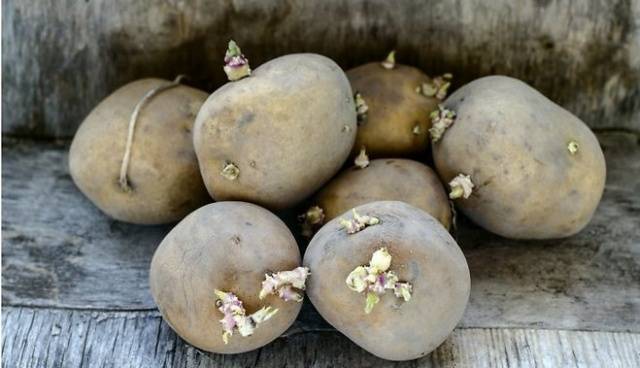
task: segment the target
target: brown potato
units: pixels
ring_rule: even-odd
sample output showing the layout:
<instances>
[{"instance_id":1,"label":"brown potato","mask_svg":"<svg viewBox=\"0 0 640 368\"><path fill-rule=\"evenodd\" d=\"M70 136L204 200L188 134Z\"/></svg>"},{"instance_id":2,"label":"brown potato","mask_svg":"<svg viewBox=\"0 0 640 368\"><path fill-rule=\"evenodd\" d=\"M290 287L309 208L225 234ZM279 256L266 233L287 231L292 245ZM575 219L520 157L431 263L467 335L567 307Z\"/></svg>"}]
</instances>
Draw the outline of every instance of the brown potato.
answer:
<instances>
[{"instance_id":1,"label":"brown potato","mask_svg":"<svg viewBox=\"0 0 640 368\"><path fill-rule=\"evenodd\" d=\"M324 187L316 196L313 203L323 209L325 223L353 208L366 203L387 200L402 201L421 209L433 216L448 230L451 224L451 211L448 198L436 173L427 166L416 161L405 159L379 159L370 161L369 166L363 169L353 167L346 169Z\"/></svg>"},{"instance_id":2,"label":"brown potato","mask_svg":"<svg viewBox=\"0 0 640 368\"><path fill-rule=\"evenodd\" d=\"M437 105L440 100L434 96L428 97L419 92L423 84L432 85L435 81L415 67L397 64L391 69L384 68L380 62L373 62L346 71L354 93L359 93L367 106L366 117L360 119L357 136L351 155L355 156L363 146L372 157L400 157L421 154L427 149L429 142L429 129L432 125L428 114L437 109Z\"/></svg>"},{"instance_id":3,"label":"brown potato","mask_svg":"<svg viewBox=\"0 0 640 368\"><path fill-rule=\"evenodd\" d=\"M293 269L300 265L300 252L292 234L280 219L265 209L252 204L241 202L219 202L202 207L186 217L167 235L158 248L151 263L150 278L151 293L163 317L176 333L191 344L201 349L218 353L240 353L258 348L277 338L293 323L301 308L301 303L283 300L272 295L259 299L261 284L267 272ZM234 332L226 345L223 340L222 314L216 307L215 289L234 293L243 303L247 313L252 313L265 306L279 309L271 319L257 325L252 336L243 336Z\"/></svg>"},{"instance_id":4,"label":"brown potato","mask_svg":"<svg viewBox=\"0 0 640 368\"><path fill-rule=\"evenodd\" d=\"M374 218L380 223L367 226L351 235L347 231L355 224L350 221L345 229L337 217L321 228L311 241L304 256L303 264L311 269L311 275L307 288L307 295L320 314L333 326L357 344L376 356L391 360L407 360L421 357L432 351L446 339L463 315L469 297L470 287L469 270L463 254L454 240L438 221L424 211L399 201L384 201L365 204L355 209L361 217L362 223L375 223ZM388 270L394 272L402 283L411 285L411 298L407 302L389 290L379 296L379 301L368 314L364 311L366 297L365 293L352 290L347 284L347 279L358 266L372 265L375 252L384 247L392 259ZM352 213L346 212L343 217L353 219ZM392 276L386 274L387 280Z\"/></svg>"},{"instance_id":5,"label":"brown potato","mask_svg":"<svg viewBox=\"0 0 640 368\"><path fill-rule=\"evenodd\" d=\"M175 222L210 200L202 181L192 143L191 131L197 112L207 96L205 92L183 85L176 86L156 94L140 110L131 147L131 158L128 169L128 179L130 190L124 189L118 182L127 140L129 121L135 107L150 90L171 82L159 79L143 79L125 85L103 100L85 119L74 137L69 154L69 167L72 178L80 190L98 207L109 216L122 221L143 224L155 224Z\"/></svg>"},{"instance_id":6,"label":"brown potato","mask_svg":"<svg viewBox=\"0 0 640 368\"><path fill-rule=\"evenodd\" d=\"M453 186L460 198L456 199L456 204L465 215L487 230L509 238L530 239L560 238L572 235L584 228L591 218L603 193L606 171L603 153L595 136L582 121L521 81L503 76L491 76L476 80L460 88L445 101L444 106L457 114L453 123L433 146L433 154L436 168L442 180L449 183L458 175L468 175L473 187L463 188L454 181Z\"/></svg>"},{"instance_id":7,"label":"brown potato","mask_svg":"<svg viewBox=\"0 0 640 368\"><path fill-rule=\"evenodd\" d=\"M244 200L274 209L283 209L294 205L314 192L340 169L352 147L356 132L356 114L351 88L342 70L331 59L315 54L293 54L274 59L257 68L249 77L225 84L211 95L199 112L194 131L194 143L204 181L211 195L217 200Z\"/></svg>"}]
</instances>

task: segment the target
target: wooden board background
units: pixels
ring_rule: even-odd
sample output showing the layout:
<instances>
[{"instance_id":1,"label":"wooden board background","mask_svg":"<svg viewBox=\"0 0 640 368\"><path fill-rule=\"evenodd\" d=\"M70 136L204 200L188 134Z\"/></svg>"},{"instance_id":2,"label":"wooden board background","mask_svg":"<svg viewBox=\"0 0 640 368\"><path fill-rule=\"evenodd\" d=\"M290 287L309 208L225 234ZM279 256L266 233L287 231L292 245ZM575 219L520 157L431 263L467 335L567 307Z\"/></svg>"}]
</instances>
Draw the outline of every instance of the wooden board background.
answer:
<instances>
[{"instance_id":1,"label":"wooden board background","mask_svg":"<svg viewBox=\"0 0 640 368\"><path fill-rule=\"evenodd\" d=\"M457 85L483 75L505 74L525 80L596 128L622 128L640 131L640 0L525 0L521 1L499 0L332 0L314 1L292 0L105 0L5 0L3 4L2 23L3 119L2 132L16 136L71 137L84 117L98 102L117 87L145 75L171 78L180 73L190 74L193 83L211 92L224 81L221 60L228 38L235 37L255 67L273 57L292 52L317 52L333 58L346 68L368 61L383 58L390 49L397 48L399 61L421 67L430 74L454 72Z\"/></svg>"}]
</instances>

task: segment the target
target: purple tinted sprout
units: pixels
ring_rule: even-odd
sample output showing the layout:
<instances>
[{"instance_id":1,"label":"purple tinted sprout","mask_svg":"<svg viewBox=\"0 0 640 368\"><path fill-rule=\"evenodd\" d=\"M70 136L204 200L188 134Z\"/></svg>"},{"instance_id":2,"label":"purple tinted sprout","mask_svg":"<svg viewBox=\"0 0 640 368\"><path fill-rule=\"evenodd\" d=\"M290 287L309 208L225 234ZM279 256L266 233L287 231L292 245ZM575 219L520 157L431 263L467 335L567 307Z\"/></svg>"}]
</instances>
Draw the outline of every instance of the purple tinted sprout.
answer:
<instances>
[{"instance_id":1,"label":"purple tinted sprout","mask_svg":"<svg viewBox=\"0 0 640 368\"><path fill-rule=\"evenodd\" d=\"M286 301L292 301L301 302L303 298L301 291L306 288L306 280L310 273L309 268L305 267L298 267L290 271L282 271L275 273L265 274L265 279L262 283L262 288L258 297L262 299L271 294L275 294Z\"/></svg>"},{"instance_id":2,"label":"purple tinted sprout","mask_svg":"<svg viewBox=\"0 0 640 368\"><path fill-rule=\"evenodd\" d=\"M346 280L346 284L350 289L359 293L366 292L365 313L369 314L380 300L380 296L385 294L386 290L393 290L396 297L403 298L405 302L410 301L412 290L412 285L407 282L399 282L399 279L395 272L388 270L391 264L392 258L386 248L380 248L374 252L368 265L356 267L348 276Z\"/></svg>"},{"instance_id":3,"label":"purple tinted sprout","mask_svg":"<svg viewBox=\"0 0 640 368\"><path fill-rule=\"evenodd\" d=\"M224 316L220 321L224 332L222 336L224 342L226 345L236 329L244 337L252 335L256 327L261 323L269 319L277 313L278 309L274 309L270 306L264 307L248 316L247 315L242 303L235 294L228 292L224 292L216 289L214 292L217 298L216 303L216 307Z\"/></svg>"},{"instance_id":4,"label":"purple tinted sprout","mask_svg":"<svg viewBox=\"0 0 640 368\"><path fill-rule=\"evenodd\" d=\"M223 68L227 76L230 81L235 81L243 78L250 75L251 71L248 60L242 53L240 49L234 41L230 39L228 46L228 48L225 54L224 61L225 64Z\"/></svg>"},{"instance_id":5,"label":"purple tinted sprout","mask_svg":"<svg viewBox=\"0 0 640 368\"><path fill-rule=\"evenodd\" d=\"M353 234L358 232L369 226L376 225L380 223L379 219L375 217L364 215L359 215L353 208L352 213L352 220L340 219L340 227L346 229L348 234Z\"/></svg>"}]
</instances>

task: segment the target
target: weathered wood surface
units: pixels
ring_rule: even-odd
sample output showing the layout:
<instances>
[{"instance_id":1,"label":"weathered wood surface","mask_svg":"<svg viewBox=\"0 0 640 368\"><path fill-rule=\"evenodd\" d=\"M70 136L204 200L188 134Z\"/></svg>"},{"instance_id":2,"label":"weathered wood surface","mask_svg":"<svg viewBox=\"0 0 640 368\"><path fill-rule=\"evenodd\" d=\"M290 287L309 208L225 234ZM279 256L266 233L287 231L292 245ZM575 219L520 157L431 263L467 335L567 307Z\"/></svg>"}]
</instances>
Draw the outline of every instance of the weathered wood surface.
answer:
<instances>
[{"instance_id":1,"label":"weathered wood surface","mask_svg":"<svg viewBox=\"0 0 640 368\"><path fill-rule=\"evenodd\" d=\"M640 334L555 330L464 328L455 330L448 340L429 356L411 362L389 362L374 357L334 331L308 333L301 331L293 332L256 351L233 356L204 353L186 344L156 314L145 312L93 312L9 307L3 309L2 322L5 329L2 338L3 366L7 368L16 367L90 367L94 368L107 367L301 367L582 367L640 367Z\"/></svg>"},{"instance_id":2,"label":"weathered wood surface","mask_svg":"<svg viewBox=\"0 0 640 368\"><path fill-rule=\"evenodd\" d=\"M471 300L461 325L465 327L525 327L640 332L640 195L640 142L635 134L610 132L599 134L608 163L608 177L604 197L591 224L578 235L564 240L529 242L507 240L490 234L464 221L460 225L456 236L468 260L472 278ZM3 254L2 261L3 305L111 310L156 310L148 289L148 268L153 251L169 228L137 226L113 221L101 214L74 186L67 172L66 159L67 145L6 139L3 146L2 189L3 214L2 221ZM300 318L303 325L310 329L327 327L307 304Z\"/></svg>"},{"instance_id":3,"label":"weathered wood surface","mask_svg":"<svg viewBox=\"0 0 640 368\"><path fill-rule=\"evenodd\" d=\"M311 51L331 56L346 68L368 61L382 58L391 48L397 48L399 61L419 66L429 73L454 72L458 84L486 74L506 74L525 80L596 128L627 128L640 131L640 0L591 0L577 1L531 0L513 2L509 0L405 0L391 1L335 0L315 1L293 0L136 0L8 0L3 2L2 22L3 120L2 132L15 135L70 137L89 110L118 86L144 76L173 77L180 73L190 74L196 84L210 91L223 82L221 60L227 40L232 37L238 41L255 66L273 57L292 52Z\"/></svg>"}]
</instances>

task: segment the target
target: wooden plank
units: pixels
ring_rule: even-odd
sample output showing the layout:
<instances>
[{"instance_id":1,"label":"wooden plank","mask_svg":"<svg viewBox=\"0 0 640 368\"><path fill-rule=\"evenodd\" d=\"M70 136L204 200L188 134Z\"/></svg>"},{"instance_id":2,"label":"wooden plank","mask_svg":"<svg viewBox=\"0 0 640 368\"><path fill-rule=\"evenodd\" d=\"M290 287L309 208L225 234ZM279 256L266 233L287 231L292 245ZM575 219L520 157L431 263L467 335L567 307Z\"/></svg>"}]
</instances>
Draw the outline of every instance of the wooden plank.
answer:
<instances>
[{"instance_id":1,"label":"wooden plank","mask_svg":"<svg viewBox=\"0 0 640 368\"><path fill-rule=\"evenodd\" d=\"M640 231L637 226L640 208L640 147L637 135L625 133L604 133L599 135L608 161L608 180L603 200L592 223L579 235L563 240L528 242L507 240L488 233L462 220L456 235L468 260L472 278L471 300L461 325L465 327L531 327L640 332ZM3 147L2 190L3 211L2 226L3 234L2 281L3 305L118 310L156 310L148 290L148 267L153 251L169 227L150 227L129 225L107 219L77 191L66 170L66 143L59 144L5 140ZM328 327L307 302L299 320L309 329Z\"/></svg>"},{"instance_id":2,"label":"wooden plank","mask_svg":"<svg viewBox=\"0 0 640 368\"><path fill-rule=\"evenodd\" d=\"M459 328L431 355L418 360L400 363L384 361L369 354L335 331L308 333L302 331L285 336L256 351L234 356L205 353L186 344L155 313L141 312L98 312L33 308L8 308L3 309L2 319L4 330L2 338L3 367L140 367L408 367L640 367L640 334L554 330L482 328Z\"/></svg>"},{"instance_id":3,"label":"wooden plank","mask_svg":"<svg viewBox=\"0 0 640 368\"><path fill-rule=\"evenodd\" d=\"M255 66L282 54L305 51L317 52L333 58L346 68L368 61L381 59L391 48L397 48L399 61L418 66L430 73L454 72L457 85L483 75L504 74L524 79L596 128L621 127L640 130L640 0L606 0L564 1L532 0L521 2L506 0L431 0L368 1L330 0L312 2L301 0L278 1L228 0L168 1L146 0L8 0L3 2L2 23L3 107L1 132L17 135L69 137L94 105L118 86L144 76L172 78L181 72L191 75L195 84L211 91L223 82L221 60L227 40L232 37L238 41ZM331 19L330 26L318 19Z\"/></svg>"}]
</instances>

